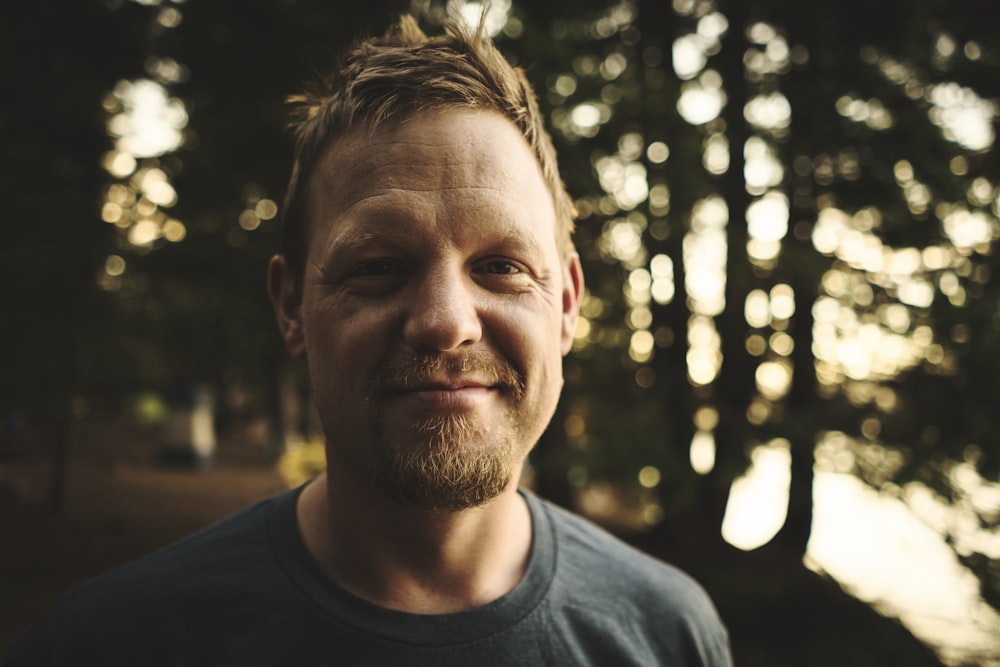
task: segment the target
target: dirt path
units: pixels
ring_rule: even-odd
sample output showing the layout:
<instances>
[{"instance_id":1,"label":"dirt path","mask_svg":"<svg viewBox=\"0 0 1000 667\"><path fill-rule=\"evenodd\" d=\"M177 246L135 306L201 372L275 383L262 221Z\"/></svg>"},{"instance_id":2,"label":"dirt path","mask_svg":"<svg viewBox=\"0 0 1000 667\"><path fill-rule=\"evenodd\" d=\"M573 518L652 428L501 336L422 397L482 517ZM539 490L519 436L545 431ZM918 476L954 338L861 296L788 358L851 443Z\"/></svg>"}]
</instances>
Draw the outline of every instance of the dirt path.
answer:
<instances>
[{"instance_id":1,"label":"dirt path","mask_svg":"<svg viewBox=\"0 0 1000 667\"><path fill-rule=\"evenodd\" d=\"M221 447L214 466L205 470L157 467L151 441L136 442L130 438L99 438L100 444L80 447L70 459L63 511L55 513L48 507L51 453L36 451L0 460L0 595L0 663L11 642L50 604L73 586L170 543L237 510L284 488L284 482L274 469L236 443Z\"/></svg>"}]
</instances>

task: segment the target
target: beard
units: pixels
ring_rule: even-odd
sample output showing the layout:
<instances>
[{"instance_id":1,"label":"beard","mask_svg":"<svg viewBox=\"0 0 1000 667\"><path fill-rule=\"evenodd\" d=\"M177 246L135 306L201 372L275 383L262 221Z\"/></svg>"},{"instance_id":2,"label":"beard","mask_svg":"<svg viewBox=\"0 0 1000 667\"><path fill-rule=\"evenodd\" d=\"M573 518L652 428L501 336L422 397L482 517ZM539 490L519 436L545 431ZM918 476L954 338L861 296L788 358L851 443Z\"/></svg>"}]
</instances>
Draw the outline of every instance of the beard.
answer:
<instances>
[{"instance_id":1,"label":"beard","mask_svg":"<svg viewBox=\"0 0 1000 667\"><path fill-rule=\"evenodd\" d=\"M371 379L368 394L369 400L418 386L434 375L459 376L469 372L486 379L507 396L512 408L501 424L479 424L463 415L448 415L429 417L407 426L405 444L391 440L383 418L377 411L373 430L377 441L371 444L371 464L375 482L385 495L398 502L424 509L458 511L484 505L500 495L512 482L515 470L520 463L518 454L527 449L526 443L521 443L515 417L524 398L525 386L523 378L507 361L482 353L471 353L459 357L434 355L412 356L395 359L383 366Z\"/></svg>"},{"instance_id":2,"label":"beard","mask_svg":"<svg viewBox=\"0 0 1000 667\"><path fill-rule=\"evenodd\" d=\"M383 436L376 445L374 463L375 480L383 492L398 502L424 509L457 511L480 506L499 496L512 480L515 461L508 441L493 444L489 449L476 448L476 428L464 416L433 417L415 425L412 429L417 436L415 445L405 448L390 442Z\"/></svg>"}]
</instances>

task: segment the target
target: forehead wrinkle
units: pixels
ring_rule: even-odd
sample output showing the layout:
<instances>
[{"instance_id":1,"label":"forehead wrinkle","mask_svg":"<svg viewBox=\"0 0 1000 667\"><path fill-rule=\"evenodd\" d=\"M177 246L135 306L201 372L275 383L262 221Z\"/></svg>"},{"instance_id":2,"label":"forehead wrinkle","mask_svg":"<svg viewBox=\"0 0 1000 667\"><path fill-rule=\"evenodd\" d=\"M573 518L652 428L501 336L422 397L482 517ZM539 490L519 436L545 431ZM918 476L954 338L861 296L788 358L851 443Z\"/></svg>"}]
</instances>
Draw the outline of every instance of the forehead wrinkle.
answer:
<instances>
[{"instance_id":1,"label":"forehead wrinkle","mask_svg":"<svg viewBox=\"0 0 1000 667\"><path fill-rule=\"evenodd\" d=\"M524 193L529 185L498 165L472 159L460 161L447 161L431 160L424 162L409 160L388 163L384 160L378 160L371 164L361 163L353 170L355 174L368 167L359 182L363 183L374 181L383 183L379 189L421 192L466 190L473 191L491 191L505 196L509 189ZM414 173L420 169L419 179Z\"/></svg>"},{"instance_id":2,"label":"forehead wrinkle","mask_svg":"<svg viewBox=\"0 0 1000 667\"><path fill-rule=\"evenodd\" d=\"M470 242L479 246L482 252L533 256L543 252L540 240L532 233L518 226L515 220L506 214L497 217L495 231L486 233L474 225L448 224L444 227L434 224L429 228L419 224L416 219L421 213L412 211L412 207L394 206L364 213L355 218L355 224L340 225L333 223L325 245L339 253L375 247L401 249L416 244L426 247L469 247Z\"/></svg>"},{"instance_id":3,"label":"forehead wrinkle","mask_svg":"<svg viewBox=\"0 0 1000 667\"><path fill-rule=\"evenodd\" d=\"M311 181L314 186L319 179L335 178L331 189L336 197L346 189L345 181L359 187L383 179L385 186L422 191L437 189L480 188L502 192L512 190L518 198L541 185L547 196L551 198L536 157L525 143L524 152L536 169L514 168L510 156L519 153L515 146L497 139L485 140L481 133L468 127L466 122L456 122L452 128L443 131L439 125L417 129L410 123L423 119L423 114L367 132L352 131L333 139L323 151ZM502 132L510 134L509 140L525 142L522 135L503 115L480 111L471 115L498 122ZM405 188L405 181L418 173L428 188ZM427 112L426 118L445 118L456 111ZM350 163L342 163L349 154ZM469 113L460 113L460 120Z\"/></svg>"},{"instance_id":4,"label":"forehead wrinkle","mask_svg":"<svg viewBox=\"0 0 1000 667\"><path fill-rule=\"evenodd\" d=\"M333 187L321 188L314 182L310 199L313 206L320 204L317 208L338 211L337 217L349 214L355 207L368 201L383 198L395 199L399 194L404 198L407 193L431 194L436 193L484 193L493 195L502 200L517 202L519 198L513 195L506 184L515 185L515 193L526 194L529 188L513 179L505 179L501 183L494 172L487 178L482 178L483 184L461 183L442 183L440 181L454 181L450 170L444 170L444 178L439 179L439 183L404 183L407 179L405 174L399 179L395 174L379 178L380 172L396 166L382 163L358 179L358 167L351 168L350 173L356 178L339 179ZM398 202L389 205L410 208L415 202ZM382 181L375 188L368 188L367 184L373 181ZM426 173L422 178L426 182ZM347 188L347 182L353 186Z\"/></svg>"},{"instance_id":5,"label":"forehead wrinkle","mask_svg":"<svg viewBox=\"0 0 1000 667\"><path fill-rule=\"evenodd\" d=\"M526 174L511 169L498 159L498 153L507 151L495 145L477 141L463 142L456 136L448 143L398 135L406 129L402 127L364 137L349 134L334 140L327 148L321 162L331 167L338 152L360 149L360 157L344 170L365 180L387 171L401 172L404 178L412 173L415 168L430 167L440 175L436 180L444 190L453 186L445 184L463 180L497 184L492 189L500 189L503 184L513 185L519 190L527 190ZM421 175L425 178L430 175L422 168Z\"/></svg>"},{"instance_id":6,"label":"forehead wrinkle","mask_svg":"<svg viewBox=\"0 0 1000 667\"><path fill-rule=\"evenodd\" d=\"M316 212L319 218L334 222L340 219L356 216L383 216L404 220L437 210L448 210L449 204L466 208L467 213L484 210L508 224L512 218L523 217L533 212L521 209L521 199L505 188L488 185L458 185L443 187L435 185L393 185L387 184L376 189L364 187L350 188L336 187L323 190L317 194L321 199L317 204Z\"/></svg>"},{"instance_id":7,"label":"forehead wrinkle","mask_svg":"<svg viewBox=\"0 0 1000 667\"><path fill-rule=\"evenodd\" d=\"M408 221L426 220L443 224L454 214L491 217L498 224L497 245L513 246L512 241L499 242L500 237L518 238L528 230L520 223L528 223L528 227L546 226L547 211L552 210L553 234L559 230L554 215L554 202L533 154L527 154L534 169L528 168L517 148L502 138L484 140L482 131L465 131L464 121L460 118L455 132L433 125L426 131L406 132L414 126L403 123L368 133L350 133L336 138L328 145L312 178L308 204L313 233L324 227L322 246L335 241L340 223L356 217L353 223L366 228L380 218L389 219L393 233L398 234ZM538 245L542 239L521 239L520 246ZM538 203L527 209L527 202L535 200L541 192L545 205ZM465 226L460 224L452 228L457 231ZM512 131L512 136L521 139L521 135Z\"/></svg>"}]
</instances>

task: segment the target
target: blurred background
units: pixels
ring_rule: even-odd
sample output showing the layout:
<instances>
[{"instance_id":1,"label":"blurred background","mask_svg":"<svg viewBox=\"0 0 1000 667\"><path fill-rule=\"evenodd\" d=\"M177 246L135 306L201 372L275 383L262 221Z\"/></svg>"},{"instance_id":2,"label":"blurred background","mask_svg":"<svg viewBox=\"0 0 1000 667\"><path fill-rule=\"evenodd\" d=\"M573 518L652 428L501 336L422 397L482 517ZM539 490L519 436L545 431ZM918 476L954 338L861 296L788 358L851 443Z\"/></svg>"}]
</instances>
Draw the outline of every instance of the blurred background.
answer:
<instances>
[{"instance_id":1,"label":"blurred background","mask_svg":"<svg viewBox=\"0 0 1000 667\"><path fill-rule=\"evenodd\" d=\"M636 545L693 573L710 590L730 630L737 665L1000 665L1000 276L1000 175L995 134L1000 106L1000 27L984 1L737 0L493 0L486 17L488 30L537 87L579 215L577 240L589 284L560 410L532 458L525 484L606 525ZM67 588L310 476L322 467L321 445L302 369L285 358L264 292L265 261L275 251L290 154L284 99L335 58L353 36L380 33L397 14L411 10L432 33L447 15L478 21L482 4L457 0L378 0L343 4L320 0L62 0L9 5L0 26L2 52L0 305L0 655L26 625Z\"/></svg>"}]
</instances>

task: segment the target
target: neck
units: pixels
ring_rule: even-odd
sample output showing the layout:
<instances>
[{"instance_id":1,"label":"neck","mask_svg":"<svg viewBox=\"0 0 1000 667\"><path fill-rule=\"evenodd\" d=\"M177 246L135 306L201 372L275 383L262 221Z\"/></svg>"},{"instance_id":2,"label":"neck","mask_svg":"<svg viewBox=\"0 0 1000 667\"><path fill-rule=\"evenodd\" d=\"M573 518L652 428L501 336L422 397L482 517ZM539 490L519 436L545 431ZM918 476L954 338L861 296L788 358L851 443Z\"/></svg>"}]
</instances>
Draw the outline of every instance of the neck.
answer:
<instances>
[{"instance_id":1,"label":"neck","mask_svg":"<svg viewBox=\"0 0 1000 667\"><path fill-rule=\"evenodd\" d=\"M483 506L461 511L425 510L398 504L384 497L380 492L362 486L353 475L338 475L334 468L305 487L298 503L299 524L308 550L327 576L337 584L361 598L381 606L412 613L435 614L463 611L487 604L512 590L524 574L531 551L531 520L525 501L517 492L516 479L500 496Z\"/></svg>"}]
</instances>

